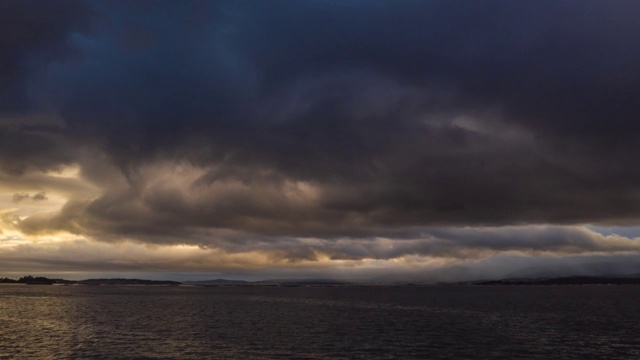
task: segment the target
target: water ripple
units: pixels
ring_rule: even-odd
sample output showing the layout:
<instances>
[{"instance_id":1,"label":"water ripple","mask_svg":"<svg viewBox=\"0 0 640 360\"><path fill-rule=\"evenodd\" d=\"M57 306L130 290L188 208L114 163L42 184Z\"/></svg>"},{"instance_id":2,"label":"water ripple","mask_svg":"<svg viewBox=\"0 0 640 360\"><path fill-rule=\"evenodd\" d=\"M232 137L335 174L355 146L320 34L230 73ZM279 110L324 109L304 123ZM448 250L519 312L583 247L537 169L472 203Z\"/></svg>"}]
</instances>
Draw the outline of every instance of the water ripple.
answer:
<instances>
[{"instance_id":1,"label":"water ripple","mask_svg":"<svg viewBox=\"0 0 640 360\"><path fill-rule=\"evenodd\" d=\"M606 287L429 287L259 288L127 287L60 287L0 286L0 359L330 359L485 359L492 358L531 359L640 358L640 311L637 307L640 299L640 287L626 286Z\"/></svg>"}]
</instances>

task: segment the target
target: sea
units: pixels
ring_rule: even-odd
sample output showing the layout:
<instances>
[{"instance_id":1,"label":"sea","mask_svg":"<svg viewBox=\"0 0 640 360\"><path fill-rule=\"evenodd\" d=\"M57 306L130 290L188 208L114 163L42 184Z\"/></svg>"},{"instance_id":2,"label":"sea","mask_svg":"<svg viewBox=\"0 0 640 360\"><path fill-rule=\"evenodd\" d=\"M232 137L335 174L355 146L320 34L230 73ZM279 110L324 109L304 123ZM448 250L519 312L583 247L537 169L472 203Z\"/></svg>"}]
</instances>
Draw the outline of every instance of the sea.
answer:
<instances>
[{"instance_id":1,"label":"sea","mask_svg":"<svg viewBox=\"0 0 640 360\"><path fill-rule=\"evenodd\" d=\"M640 286L362 286L316 287L58 286L1 285L0 290L0 359L640 359Z\"/></svg>"}]
</instances>

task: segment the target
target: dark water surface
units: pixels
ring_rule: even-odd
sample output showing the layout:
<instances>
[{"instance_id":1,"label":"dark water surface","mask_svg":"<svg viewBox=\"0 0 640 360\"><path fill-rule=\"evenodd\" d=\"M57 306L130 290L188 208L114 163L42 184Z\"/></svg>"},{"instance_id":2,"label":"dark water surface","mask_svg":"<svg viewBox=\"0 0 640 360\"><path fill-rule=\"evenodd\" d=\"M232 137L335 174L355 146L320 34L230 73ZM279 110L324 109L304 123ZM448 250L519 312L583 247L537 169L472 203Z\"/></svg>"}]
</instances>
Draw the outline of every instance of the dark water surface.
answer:
<instances>
[{"instance_id":1,"label":"dark water surface","mask_svg":"<svg viewBox=\"0 0 640 360\"><path fill-rule=\"evenodd\" d=\"M288 359L549 359L621 358L640 359L640 286L548 286L446 287L236 288L77 286L8 286L0 286L0 358L5 359Z\"/></svg>"}]
</instances>

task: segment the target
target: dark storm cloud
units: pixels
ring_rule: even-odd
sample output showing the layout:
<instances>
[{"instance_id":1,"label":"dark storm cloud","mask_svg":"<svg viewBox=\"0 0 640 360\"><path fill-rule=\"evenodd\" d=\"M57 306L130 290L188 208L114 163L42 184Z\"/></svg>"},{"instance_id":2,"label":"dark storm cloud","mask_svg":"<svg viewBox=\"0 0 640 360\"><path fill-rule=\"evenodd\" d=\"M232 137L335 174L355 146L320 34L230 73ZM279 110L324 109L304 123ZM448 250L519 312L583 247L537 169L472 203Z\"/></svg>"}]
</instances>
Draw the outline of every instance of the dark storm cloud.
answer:
<instances>
[{"instance_id":1,"label":"dark storm cloud","mask_svg":"<svg viewBox=\"0 0 640 360\"><path fill-rule=\"evenodd\" d=\"M67 57L73 54L73 48L68 45L69 37L76 32L84 32L89 30L93 13L92 8L82 1L70 0L55 2L36 0L8 0L0 3L0 47L2 55L0 59L0 113L17 112L27 109L32 105L28 95L28 83L35 76L42 75L49 62L53 60Z\"/></svg>"},{"instance_id":2,"label":"dark storm cloud","mask_svg":"<svg viewBox=\"0 0 640 360\"><path fill-rule=\"evenodd\" d=\"M60 133L62 121L54 115L45 113L54 105L45 99L39 99L40 86L42 79L47 77L48 70L53 61L67 60L78 54L69 41L74 35L90 31L92 22L96 14L89 5L82 1L70 0L58 2L30 0L9 0L0 2L0 169L20 175L29 168L44 169L51 168L61 163L67 163L73 160L64 138Z\"/></svg>"},{"instance_id":3,"label":"dark storm cloud","mask_svg":"<svg viewBox=\"0 0 640 360\"><path fill-rule=\"evenodd\" d=\"M39 232L52 228L115 237L150 239L159 234L189 234L192 229L233 229L270 237L368 238L377 232L412 232L415 226L520 224L525 223L632 222L640 216L640 171L634 162L640 151L637 145L640 85L640 29L634 17L640 6L634 1L573 1L500 1L360 1L94 2L91 9L101 21L93 23L84 6L63 15L64 25L43 21L50 37L34 34L29 46L49 68L38 72L15 45L1 71L24 73L3 88L8 95L27 98L26 104L46 104L65 121L43 139L26 138L5 151L4 163L73 162L73 147L92 148L106 156L80 160L82 176L105 190L95 199L70 202L57 217L26 219L24 231ZM77 56L69 59L57 55L72 48ZM53 157L28 156L34 150Z\"/></svg>"}]
</instances>

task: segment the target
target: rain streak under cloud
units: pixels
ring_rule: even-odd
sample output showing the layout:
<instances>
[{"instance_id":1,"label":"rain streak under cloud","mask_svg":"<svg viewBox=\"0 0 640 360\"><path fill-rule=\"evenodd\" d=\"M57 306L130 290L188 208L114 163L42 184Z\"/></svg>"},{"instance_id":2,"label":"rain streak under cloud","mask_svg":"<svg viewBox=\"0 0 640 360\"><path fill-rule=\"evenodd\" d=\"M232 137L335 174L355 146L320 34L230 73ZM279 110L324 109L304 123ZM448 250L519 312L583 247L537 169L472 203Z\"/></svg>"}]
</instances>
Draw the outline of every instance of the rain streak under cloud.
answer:
<instances>
[{"instance_id":1,"label":"rain streak under cloud","mask_svg":"<svg viewBox=\"0 0 640 360\"><path fill-rule=\"evenodd\" d=\"M213 273L240 278L311 277L393 281L408 280L441 281L538 275L640 273L640 145L640 51L637 1L342 1L9 1L0 2L0 263L0 276L28 272L48 274L144 274L148 277L208 277Z\"/></svg>"}]
</instances>

